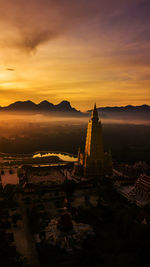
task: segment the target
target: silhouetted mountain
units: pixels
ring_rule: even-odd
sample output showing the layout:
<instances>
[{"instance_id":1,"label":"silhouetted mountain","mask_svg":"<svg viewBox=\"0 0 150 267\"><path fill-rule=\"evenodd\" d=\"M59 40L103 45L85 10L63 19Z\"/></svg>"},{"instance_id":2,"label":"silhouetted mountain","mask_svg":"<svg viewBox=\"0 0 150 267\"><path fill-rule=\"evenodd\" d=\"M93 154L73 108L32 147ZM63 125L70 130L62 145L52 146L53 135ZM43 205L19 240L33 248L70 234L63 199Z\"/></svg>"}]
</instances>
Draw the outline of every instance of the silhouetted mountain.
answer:
<instances>
[{"instance_id":1,"label":"silhouetted mountain","mask_svg":"<svg viewBox=\"0 0 150 267\"><path fill-rule=\"evenodd\" d=\"M10 106L4 107L0 107L0 110L3 111L15 111L32 112L36 112L40 113L45 112L58 112L69 113L80 114L82 113L71 106L70 102L66 101L63 101L56 105L53 104L45 100L39 103L40 104L35 104L34 102L27 100L29 101L18 101L9 105Z\"/></svg>"},{"instance_id":2,"label":"silhouetted mountain","mask_svg":"<svg viewBox=\"0 0 150 267\"><path fill-rule=\"evenodd\" d=\"M115 112L119 112L117 111L121 112L125 112L124 111L128 112L139 111L145 111L143 112L148 111L150 111L150 106L146 105L137 106L127 105L128 106L120 107L110 107L98 108L98 111L102 111Z\"/></svg>"},{"instance_id":3,"label":"silhouetted mountain","mask_svg":"<svg viewBox=\"0 0 150 267\"><path fill-rule=\"evenodd\" d=\"M66 112L71 111L72 113L72 111L76 112L77 110L76 109L71 107L70 102L66 101L62 101L62 102L56 105L55 104L55 109L58 111L68 111Z\"/></svg>"},{"instance_id":4,"label":"silhouetted mountain","mask_svg":"<svg viewBox=\"0 0 150 267\"><path fill-rule=\"evenodd\" d=\"M138 106L126 105L128 106L123 106L119 107L115 106L116 107L101 107L97 108L98 112L101 117L118 117L122 118L127 117L136 117L149 118L150 116L150 106L148 105L142 105ZM92 111L90 110L89 110L88 113Z\"/></svg>"},{"instance_id":5,"label":"silhouetted mountain","mask_svg":"<svg viewBox=\"0 0 150 267\"><path fill-rule=\"evenodd\" d=\"M22 112L39 113L50 113L54 115L57 114L60 116L63 115L70 116L90 116L90 114L92 110L88 110L85 114L77 110L71 106L70 102L66 101L63 101L56 105L45 100L39 103L40 104L35 104L34 102L27 100L29 101L18 101L9 105L10 106L4 107L0 107L0 111ZM117 118L121 119L125 118L136 118L149 119L150 117L150 106L148 105L144 105L138 106L126 105L128 106L123 106L119 107L115 106L116 107L101 107L97 108L99 113L100 117L111 118Z\"/></svg>"},{"instance_id":6,"label":"silhouetted mountain","mask_svg":"<svg viewBox=\"0 0 150 267\"><path fill-rule=\"evenodd\" d=\"M45 100L41 102L37 105L39 109L43 110L47 110L51 109L51 110L55 109L55 108L54 104L51 103L46 100Z\"/></svg>"},{"instance_id":7,"label":"silhouetted mountain","mask_svg":"<svg viewBox=\"0 0 150 267\"><path fill-rule=\"evenodd\" d=\"M2 110L8 110L12 111L27 110L25 111L31 110L35 110L36 108L36 104L31 101L23 101L25 102L21 101L16 101L18 102L13 103L6 107L2 108Z\"/></svg>"}]
</instances>

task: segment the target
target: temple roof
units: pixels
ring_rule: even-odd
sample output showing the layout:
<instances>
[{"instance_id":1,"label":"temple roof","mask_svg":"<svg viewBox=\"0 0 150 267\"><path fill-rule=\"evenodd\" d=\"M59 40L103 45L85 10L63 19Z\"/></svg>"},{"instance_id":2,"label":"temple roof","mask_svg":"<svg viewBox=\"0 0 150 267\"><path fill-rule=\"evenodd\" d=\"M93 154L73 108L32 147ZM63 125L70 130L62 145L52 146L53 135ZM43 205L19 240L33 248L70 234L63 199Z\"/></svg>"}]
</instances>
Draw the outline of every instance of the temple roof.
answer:
<instances>
[{"instance_id":1,"label":"temple roof","mask_svg":"<svg viewBox=\"0 0 150 267\"><path fill-rule=\"evenodd\" d=\"M142 174L138 179L136 183L136 186L140 187L147 191L150 191L150 176L146 175L147 174Z\"/></svg>"}]
</instances>

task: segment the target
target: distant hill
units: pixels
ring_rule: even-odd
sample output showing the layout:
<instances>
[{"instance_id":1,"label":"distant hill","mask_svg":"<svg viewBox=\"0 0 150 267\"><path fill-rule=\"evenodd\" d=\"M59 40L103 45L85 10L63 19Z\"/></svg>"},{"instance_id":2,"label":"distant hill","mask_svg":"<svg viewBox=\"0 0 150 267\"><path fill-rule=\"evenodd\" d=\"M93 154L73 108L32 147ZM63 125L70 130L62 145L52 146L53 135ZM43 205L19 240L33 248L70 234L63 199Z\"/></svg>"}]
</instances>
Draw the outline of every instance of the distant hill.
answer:
<instances>
[{"instance_id":1,"label":"distant hill","mask_svg":"<svg viewBox=\"0 0 150 267\"><path fill-rule=\"evenodd\" d=\"M51 114L61 116L80 116L89 117L91 113L92 110L88 110L87 112L81 112L71 106L70 102L65 100L56 105L45 100L37 104L29 100L27 101L18 101L11 104L5 107L0 107L0 112L16 112L27 113L25 112L32 113L40 113ZM128 106L114 107L98 107L97 109L100 117L105 118L127 119L129 118L142 119L146 119L150 120L150 106L148 105L142 105L138 106L126 105Z\"/></svg>"},{"instance_id":2,"label":"distant hill","mask_svg":"<svg viewBox=\"0 0 150 267\"><path fill-rule=\"evenodd\" d=\"M116 107L101 107L97 108L98 112L101 117L112 118L125 118L130 117L137 118L142 118L149 119L150 121L150 106L148 105L142 105L138 106L126 105L128 106L123 106L119 107L115 106ZM88 113L91 113L92 110L88 110Z\"/></svg>"},{"instance_id":3,"label":"distant hill","mask_svg":"<svg viewBox=\"0 0 150 267\"><path fill-rule=\"evenodd\" d=\"M82 113L71 106L70 102L66 101L63 101L56 105L53 104L45 100L38 104L36 104L33 102L29 100L27 101L18 101L9 105L9 106L4 107L0 107L0 111L4 111L19 112L25 112L40 113L59 112L75 114L79 114Z\"/></svg>"}]
</instances>

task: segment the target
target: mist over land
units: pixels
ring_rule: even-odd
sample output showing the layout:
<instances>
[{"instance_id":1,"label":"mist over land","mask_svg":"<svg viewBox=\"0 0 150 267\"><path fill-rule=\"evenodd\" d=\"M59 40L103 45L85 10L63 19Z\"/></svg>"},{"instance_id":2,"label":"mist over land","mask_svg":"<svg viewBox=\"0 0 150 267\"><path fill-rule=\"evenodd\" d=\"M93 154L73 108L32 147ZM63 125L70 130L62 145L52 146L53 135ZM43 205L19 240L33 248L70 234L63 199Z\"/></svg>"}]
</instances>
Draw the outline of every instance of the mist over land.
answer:
<instances>
[{"instance_id":1,"label":"mist over land","mask_svg":"<svg viewBox=\"0 0 150 267\"><path fill-rule=\"evenodd\" d=\"M7 153L33 153L36 151L57 151L68 152L77 155L79 145L83 151L84 150L87 125L91 115L91 110L84 112L78 110L67 101L63 101L56 105L47 101L43 101L37 104L31 101L19 101L9 105L9 106L0 108L0 152ZM113 158L113 160L122 161L129 161L144 160L150 163L150 147L149 143L150 129L150 106L146 105L141 106L109 107L102 107L98 108L99 116L102 123L103 131L103 137L106 151L107 150L111 149Z\"/></svg>"},{"instance_id":2,"label":"mist over land","mask_svg":"<svg viewBox=\"0 0 150 267\"><path fill-rule=\"evenodd\" d=\"M68 152L76 155L79 147L84 150L87 125L91 113L86 114L86 116L66 116L62 113L58 113L55 117L54 114L33 114L26 112L3 112L0 116L0 152L7 153L32 153L36 151L57 151ZM121 117L116 118L112 116L112 118L100 116L102 122L104 145L105 143L105 150L111 149L112 152L113 160L124 161L129 161L144 160L150 163L150 146L149 142L150 130L150 121L147 119L133 118L129 116L125 118Z\"/></svg>"},{"instance_id":3,"label":"mist over land","mask_svg":"<svg viewBox=\"0 0 150 267\"><path fill-rule=\"evenodd\" d=\"M83 111L77 110L75 106L74 108L72 105L69 101L65 100L64 100L57 104L54 104L46 100L42 101L38 103L37 104L30 100L26 100L28 101L19 101L9 104L11 105L5 106L0 106L0 114L7 115L18 115L18 114L24 117L24 115L38 115L43 114L48 116L48 120L53 118L54 117L60 117L61 119L65 117L89 117L92 111L92 110ZM119 120L121 123L121 120L126 120L127 123L132 120L137 121L138 125L140 120L143 124L148 123L149 123L150 119L150 106L148 105L144 105L136 106L128 105L126 106L118 106L108 107L110 106L104 107L97 107L98 112L100 117L101 118L109 120Z\"/></svg>"}]
</instances>

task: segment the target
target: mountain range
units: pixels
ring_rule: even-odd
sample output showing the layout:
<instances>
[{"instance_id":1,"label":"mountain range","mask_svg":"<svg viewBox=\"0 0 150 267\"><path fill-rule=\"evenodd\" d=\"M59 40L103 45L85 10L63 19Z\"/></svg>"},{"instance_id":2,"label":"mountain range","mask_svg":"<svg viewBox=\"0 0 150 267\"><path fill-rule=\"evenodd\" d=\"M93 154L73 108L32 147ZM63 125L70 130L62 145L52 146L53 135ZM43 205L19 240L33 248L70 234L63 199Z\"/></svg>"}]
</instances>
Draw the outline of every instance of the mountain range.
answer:
<instances>
[{"instance_id":1,"label":"mountain range","mask_svg":"<svg viewBox=\"0 0 150 267\"><path fill-rule=\"evenodd\" d=\"M11 104L5 107L0 107L0 111L22 112L39 113L53 113L57 114L57 113L61 114L79 116L89 116L89 114L93 110L89 110L86 112L82 112L72 107L69 101L65 101L65 100L56 105L45 100L37 104L29 100L27 101L18 101ZM123 118L128 116L133 117L135 117L150 118L150 106L148 105L142 105L138 106L126 105L128 106L123 106L119 107L115 106L116 107L98 107L97 109L100 116L103 117L109 118L114 117L121 117Z\"/></svg>"},{"instance_id":2,"label":"mountain range","mask_svg":"<svg viewBox=\"0 0 150 267\"><path fill-rule=\"evenodd\" d=\"M150 120L150 106L148 105L138 105L140 106L126 105L128 106L124 106L116 107L118 106L110 107L103 107L97 108L98 112L100 116L100 117L107 118L127 119L129 118L138 119L146 119ZM92 110L88 110L88 113L91 113Z\"/></svg>"},{"instance_id":3,"label":"mountain range","mask_svg":"<svg viewBox=\"0 0 150 267\"><path fill-rule=\"evenodd\" d=\"M36 104L33 102L29 100L27 101L18 101L11 104L5 107L0 107L0 111L6 111L29 112L42 112L40 113L47 112L64 112L79 113L81 112L77 110L71 106L70 102L66 101L63 101L56 105L53 105L55 104L49 102L46 100L43 101L38 104Z\"/></svg>"}]
</instances>

